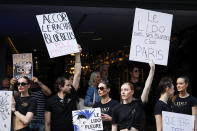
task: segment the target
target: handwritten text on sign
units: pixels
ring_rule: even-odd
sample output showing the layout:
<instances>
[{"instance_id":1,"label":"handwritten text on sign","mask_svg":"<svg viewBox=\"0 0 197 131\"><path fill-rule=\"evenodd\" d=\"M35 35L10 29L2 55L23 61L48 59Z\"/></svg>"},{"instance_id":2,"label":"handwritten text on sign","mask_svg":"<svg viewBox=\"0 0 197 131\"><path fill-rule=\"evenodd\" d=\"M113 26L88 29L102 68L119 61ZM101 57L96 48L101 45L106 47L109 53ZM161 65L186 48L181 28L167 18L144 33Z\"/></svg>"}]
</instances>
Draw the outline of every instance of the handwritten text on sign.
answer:
<instances>
[{"instance_id":1,"label":"handwritten text on sign","mask_svg":"<svg viewBox=\"0 0 197 131\"><path fill-rule=\"evenodd\" d=\"M162 125L163 131L193 131L194 127L194 116L190 115L187 115L178 113L174 113L170 112L162 111Z\"/></svg>"},{"instance_id":2,"label":"handwritten text on sign","mask_svg":"<svg viewBox=\"0 0 197 131\"><path fill-rule=\"evenodd\" d=\"M49 53L50 57L51 58L69 54L79 52L77 44L76 39L69 21L67 16L66 12L60 12L62 13L45 14L36 16L42 33L43 37Z\"/></svg>"},{"instance_id":3,"label":"handwritten text on sign","mask_svg":"<svg viewBox=\"0 0 197 131\"><path fill-rule=\"evenodd\" d=\"M11 129L11 115L12 117L11 110L11 105L12 91L0 91L0 131L10 131Z\"/></svg>"},{"instance_id":4,"label":"handwritten text on sign","mask_svg":"<svg viewBox=\"0 0 197 131\"><path fill-rule=\"evenodd\" d=\"M103 130L103 126L101 116L101 109L99 108L89 108L91 109L86 109L82 110L72 111L73 120L74 126L74 131L84 131Z\"/></svg>"},{"instance_id":5,"label":"handwritten text on sign","mask_svg":"<svg viewBox=\"0 0 197 131\"><path fill-rule=\"evenodd\" d=\"M129 60L144 62L148 62L151 58L153 60L155 64L166 65L167 65L170 39L172 22L172 15L158 12L152 11L136 8L135 15L133 30L131 45L130 54Z\"/></svg>"}]
</instances>

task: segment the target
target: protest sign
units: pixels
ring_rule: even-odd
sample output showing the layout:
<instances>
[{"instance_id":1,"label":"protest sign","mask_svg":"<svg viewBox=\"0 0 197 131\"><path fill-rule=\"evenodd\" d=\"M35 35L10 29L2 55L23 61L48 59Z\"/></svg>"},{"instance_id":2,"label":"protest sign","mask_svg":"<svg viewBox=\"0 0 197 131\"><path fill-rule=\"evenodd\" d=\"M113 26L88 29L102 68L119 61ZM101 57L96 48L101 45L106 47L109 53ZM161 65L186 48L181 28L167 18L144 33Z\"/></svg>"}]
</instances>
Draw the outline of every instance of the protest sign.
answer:
<instances>
[{"instance_id":1,"label":"protest sign","mask_svg":"<svg viewBox=\"0 0 197 131\"><path fill-rule=\"evenodd\" d=\"M11 105L12 91L0 91L0 131L11 131Z\"/></svg>"},{"instance_id":2,"label":"protest sign","mask_svg":"<svg viewBox=\"0 0 197 131\"><path fill-rule=\"evenodd\" d=\"M194 116L190 115L188 115L177 113L162 111L162 127L163 131L193 131L194 129Z\"/></svg>"},{"instance_id":3,"label":"protest sign","mask_svg":"<svg viewBox=\"0 0 197 131\"><path fill-rule=\"evenodd\" d=\"M32 54L30 53L24 53L22 54L13 54L13 77L17 79L23 76L26 76L31 80L33 76L33 69Z\"/></svg>"},{"instance_id":4,"label":"protest sign","mask_svg":"<svg viewBox=\"0 0 197 131\"><path fill-rule=\"evenodd\" d=\"M131 44L129 60L135 61L144 62L148 63L150 59L151 61L152 59L155 64L166 65L167 65L168 60L168 56L170 39L171 32L172 20L173 16L170 14L163 13L142 9L136 8L134 21L132 37Z\"/></svg>"},{"instance_id":5,"label":"protest sign","mask_svg":"<svg viewBox=\"0 0 197 131\"><path fill-rule=\"evenodd\" d=\"M103 126L101 116L101 109L99 108L92 108L88 109L80 110L72 111L72 112L74 127L74 131L93 131L97 130L95 131L103 130Z\"/></svg>"},{"instance_id":6,"label":"protest sign","mask_svg":"<svg viewBox=\"0 0 197 131\"><path fill-rule=\"evenodd\" d=\"M47 48L49 53L50 58L52 58L69 54L79 52L78 45L70 23L67 15L66 12L60 12L62 13L57 13L38 15L36 16L45 42Z\"/></svg>"}]
</instances>

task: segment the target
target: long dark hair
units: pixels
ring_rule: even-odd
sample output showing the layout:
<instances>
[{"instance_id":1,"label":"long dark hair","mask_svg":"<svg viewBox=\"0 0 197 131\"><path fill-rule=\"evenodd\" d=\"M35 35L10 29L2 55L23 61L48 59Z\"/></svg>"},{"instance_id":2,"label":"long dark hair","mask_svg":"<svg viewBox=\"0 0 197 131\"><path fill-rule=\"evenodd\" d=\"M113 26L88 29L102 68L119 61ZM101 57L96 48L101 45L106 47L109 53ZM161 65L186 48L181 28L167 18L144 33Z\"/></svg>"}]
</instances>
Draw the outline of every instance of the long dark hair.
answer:
<instances>
[{"instance_id":1,"label":"long dark hair","mask_svg":"<svg viewBox=\"0 0 197 131\"><path fill-rule=\"evenodd\" d=\"M169 77L162 77L159 83L158 88L160 90L160 94L161 94L165 93L166 89L167 88L171 88L172 83L172 79Z\"/></svg>"},{"instance_id":2,"label":"long dark hair","mask_svg":"<svg viewBox=\"0 0 197 131\"><path fill-rule=\"evenodd\" d=\"M188 76L180 76L176 79L181 78L182 78L187 85L188 83L187 92L190 93L191 93L191 90L189 78ZM172 103L173 101L173 104L178 96L178 94L176 95L172 98Z\"/></svg>"}]
</instances>

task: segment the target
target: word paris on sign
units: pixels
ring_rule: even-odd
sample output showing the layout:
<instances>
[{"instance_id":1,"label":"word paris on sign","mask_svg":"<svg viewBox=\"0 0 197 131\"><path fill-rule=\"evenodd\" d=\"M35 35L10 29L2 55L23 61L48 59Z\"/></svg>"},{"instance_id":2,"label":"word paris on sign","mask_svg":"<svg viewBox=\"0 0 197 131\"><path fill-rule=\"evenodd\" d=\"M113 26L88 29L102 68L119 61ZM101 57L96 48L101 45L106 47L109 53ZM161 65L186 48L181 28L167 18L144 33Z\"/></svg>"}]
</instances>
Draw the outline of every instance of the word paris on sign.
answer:
<instances>
[{"instance_id":1,"label":"word paris on sign","mask_svg":"<svg viewBox=\"0 0 197 131\"><path fill-rule=\"evenodd\" d=\"M132 37L131 44L129 60L149 63L149 60L153 60L153 63L167 66L170 40L171 31L172 21L173 16L171 14L167 14L148 10L136 8L134 21Z\"/></svg>"},{"instance_id":2,"label":"word paris on sign","mask_svg":"<svg viewBox=\"0 0 197 131\"><path fill-rule=\"evenodd\" d=\"M57 13L38 15L36 16L42 33L45 43L49 53L50 58L52 58L69 54L79 52L77 42L74 34L66 12L60 12L62 13Z\"/></svg>"}]
</instances>

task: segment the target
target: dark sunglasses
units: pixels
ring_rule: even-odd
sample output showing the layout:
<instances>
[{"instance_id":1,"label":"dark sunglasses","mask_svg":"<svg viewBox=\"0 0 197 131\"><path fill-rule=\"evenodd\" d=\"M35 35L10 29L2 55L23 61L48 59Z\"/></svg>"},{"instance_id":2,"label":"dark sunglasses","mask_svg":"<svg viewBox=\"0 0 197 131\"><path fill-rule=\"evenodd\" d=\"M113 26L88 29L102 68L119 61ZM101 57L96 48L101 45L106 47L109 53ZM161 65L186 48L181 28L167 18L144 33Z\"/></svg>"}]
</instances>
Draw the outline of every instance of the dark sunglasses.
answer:
<instances>
[{"instance_id":1,"label":"dark sunglasses","mask_svg":"<svg viewBox=\"0 0 197 131\"><path fill-rule=\"evenodd\" d=\"M29 83L21 82L23 83L18 83L15 85L19 86L22 85L20 86L24 86L28 84Z\"/></svg>"},{"instance_id":2,"label":"dark sunglasses","mask_svg":"<svg viewBox=\"0 0 197 131\"><path fill-rule=\"evenodd\" d=\"M97 90L101 90L101 91L105 89L105 87L97 87Z\"/></svg>"},{"instance_id":3,"label":"dark sunglasses","mask_svg":"<svg viewBox=\"0 0 197 131\"><path fill-rule=\"evenodd\" d=\"M139 70L134 70L134 72L139 72Z\"/></svg>"}]
</instances>

